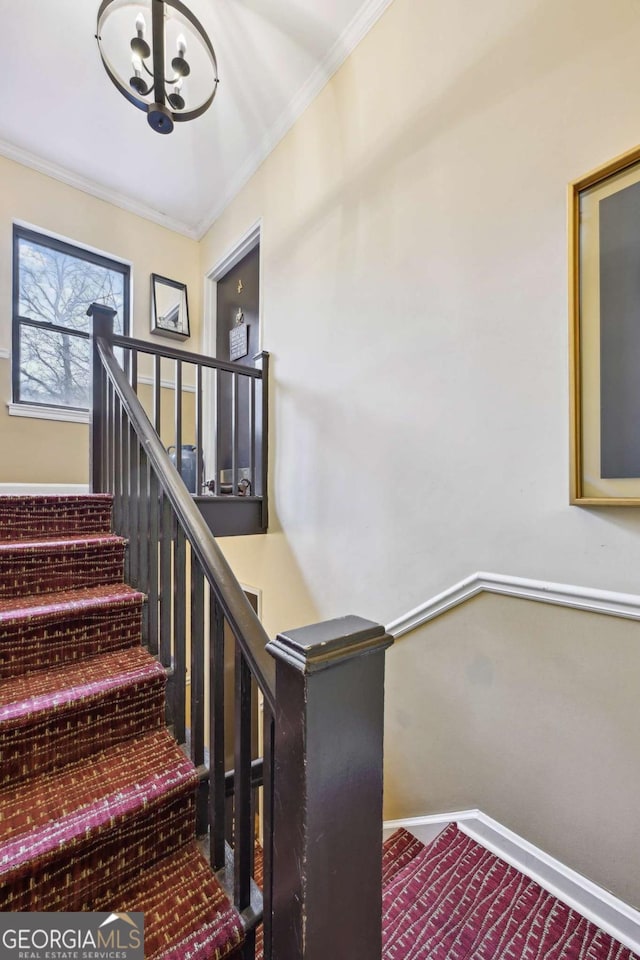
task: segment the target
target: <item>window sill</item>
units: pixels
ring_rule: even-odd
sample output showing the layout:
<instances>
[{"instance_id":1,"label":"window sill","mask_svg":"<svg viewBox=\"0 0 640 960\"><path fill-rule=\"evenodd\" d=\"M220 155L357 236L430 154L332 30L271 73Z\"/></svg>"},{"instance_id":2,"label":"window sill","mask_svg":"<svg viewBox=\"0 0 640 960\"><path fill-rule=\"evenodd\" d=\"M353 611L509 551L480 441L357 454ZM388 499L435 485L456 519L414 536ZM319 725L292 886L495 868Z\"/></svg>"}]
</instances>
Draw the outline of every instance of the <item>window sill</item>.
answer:
<instances>
[{"instance_id":1,"label":"window sill","mask_svg":"<svg viewBox=\"0 0 640 960\"><path fill-rule=\"evenodd\" d=\"M90 422L90 415L88 410L65 409L60 407L23 403L7 403L8 415L13 416L87 424Z\"/></svg>"}]
</instances>

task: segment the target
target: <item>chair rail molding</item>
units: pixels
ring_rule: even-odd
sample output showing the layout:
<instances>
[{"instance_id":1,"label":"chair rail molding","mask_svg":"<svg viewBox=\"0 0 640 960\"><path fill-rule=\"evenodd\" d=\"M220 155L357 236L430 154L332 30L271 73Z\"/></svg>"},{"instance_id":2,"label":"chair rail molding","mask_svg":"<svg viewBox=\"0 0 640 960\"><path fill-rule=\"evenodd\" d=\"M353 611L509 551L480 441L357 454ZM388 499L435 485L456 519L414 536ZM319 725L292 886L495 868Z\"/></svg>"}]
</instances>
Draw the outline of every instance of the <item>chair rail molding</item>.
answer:
<instances>
[{"instance_id":1,"label":"chair rail molding","mask_svg":"<svg viewBox=\"0 0 640 960\"><path fill-rule=\"evenodd\" d=\"M544 889L597 925L635 953L640 955L640 912L571 868L559 861L478 809L467 810L387 821L383 825L383 837L388 837L397 829L403 828L428 845L448 824L455 822L461 831L536 882Z\"/></svg>"},{"instance_id":2,"label":"chair rail molding","mask_svg":"<svg viewBox=\"0 0 640 960\"><path fill-rule=\"evenodd\" d=\"M581 610L631 619L640 620L640 595L624 593L568 584L522 578L502 574L479 571L460 581L387 625L385 630L396 639L483 592L497 594L553 604Z\"/></svg>"}]
</instances>

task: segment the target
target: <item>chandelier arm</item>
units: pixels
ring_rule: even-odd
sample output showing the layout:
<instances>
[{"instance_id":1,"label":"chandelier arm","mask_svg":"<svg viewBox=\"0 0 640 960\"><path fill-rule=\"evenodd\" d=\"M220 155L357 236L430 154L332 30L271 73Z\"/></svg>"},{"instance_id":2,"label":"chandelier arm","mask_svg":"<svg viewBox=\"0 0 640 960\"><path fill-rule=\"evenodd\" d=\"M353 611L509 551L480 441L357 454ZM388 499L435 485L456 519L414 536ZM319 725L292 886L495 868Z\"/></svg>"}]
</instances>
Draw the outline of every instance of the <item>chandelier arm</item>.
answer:
<instances>
[{"instance_id":1,"label":"chandelier arm","mask_svg":"<svg viewBox=\"0 0 640 960\"><path fill-rule=\"evenodd\" d=\"M183 122L198 118L200 116L206 111L213 101L217 91L219 80L216 78L213 91L209 97L200 106L189 111L181 111L172 114L174 122Z\"/></svg>"},{"instance_id":2,"label":"chandelier arm","mask_svg":"<svg viewBox=\"0 0 640 960\"><path fill-rule=\"evenodd\" d=\"M185 5L181 0L166 0L166 3L182 15L194 28L208 51L214 71L216 85L218 81L218 71L217 60L213 46L205 30L200 22ZM215 94L215 87L213 93L211 100Z\"/></svg>"},{"instance_id":3,"label":"chandelier arm","mask_svg":"<svg viewBox=\"0 0 640 960\"><path fill-rule=\"evenodd\" d=\"M129 102L142 111L147 111L148 107L148 103L138 98L126 87L121 83L116 72L111 66L108 60L99 46L100 56L104 67L107 74L116 88Z\"/></svg>"}]
</instances>

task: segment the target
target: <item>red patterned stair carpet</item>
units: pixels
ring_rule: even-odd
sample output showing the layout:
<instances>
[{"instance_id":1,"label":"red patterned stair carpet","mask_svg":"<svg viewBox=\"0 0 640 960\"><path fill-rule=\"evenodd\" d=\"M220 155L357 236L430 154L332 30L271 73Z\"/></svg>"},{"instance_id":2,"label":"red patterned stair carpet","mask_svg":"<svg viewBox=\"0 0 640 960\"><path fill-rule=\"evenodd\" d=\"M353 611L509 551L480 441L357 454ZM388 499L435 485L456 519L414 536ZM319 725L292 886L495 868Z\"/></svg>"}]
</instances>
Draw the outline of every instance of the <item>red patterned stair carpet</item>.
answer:
<instances>
[{"instance_id":1,"label":"red patterned stair carpet","mask_svg":"<svg viewBox=\"0 0 640 960\"><path fill-rule=\"evenodd\" d=\"M402 829L385 842L383 862L383 960L638 960L637 956L531 880L468 837L452 823L428 848Z\"/></svg>"},{"instance_id":2,"label":"red patterned stair carpet","mask_svg":"<svg viewBox=\"0 0 640 960\"><path fill-rule=\"evenodd\" d=\"M142 911L145 915L145 955L148 960L219 960L232 954L242 942L241 922L194 843L196 771L164 727L165 670L140 646L143 596L123 583L125 542L110 533L112 498L99 495L76 497L0 497L0 911Z\"/></svg>"}]
</instances>

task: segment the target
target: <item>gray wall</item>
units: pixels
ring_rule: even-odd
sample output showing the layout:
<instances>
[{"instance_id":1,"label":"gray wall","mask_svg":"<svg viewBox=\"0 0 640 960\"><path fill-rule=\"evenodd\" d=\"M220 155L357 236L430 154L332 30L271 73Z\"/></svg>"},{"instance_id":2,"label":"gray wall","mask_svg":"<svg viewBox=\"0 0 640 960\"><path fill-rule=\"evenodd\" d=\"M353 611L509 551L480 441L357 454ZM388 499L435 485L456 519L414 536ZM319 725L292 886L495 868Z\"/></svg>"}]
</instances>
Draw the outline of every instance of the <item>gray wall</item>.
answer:
<instances>
[{"instance_id":1,"label":"gray wall","mask_svg":"<svg viewBox=\"0 0 640 960\"><path fill-rule=\"evenodd\" d=\"M640 788L639 720L640 623L485 593L398 640L387 659L385 818L390 819L478 807L530 841L635 906L640 908L640 819L638 815Z\"/></svg>"}]
</instances>

